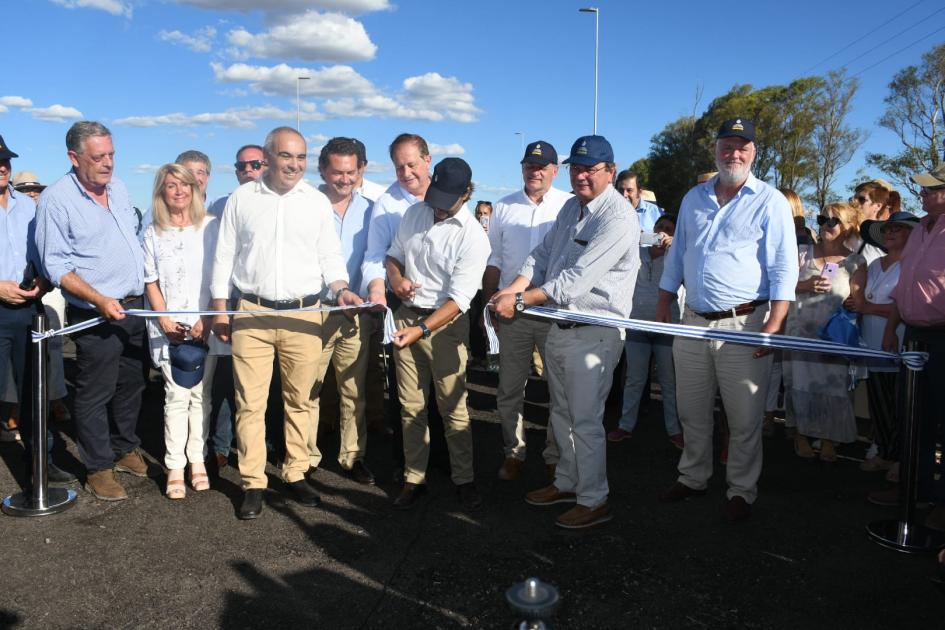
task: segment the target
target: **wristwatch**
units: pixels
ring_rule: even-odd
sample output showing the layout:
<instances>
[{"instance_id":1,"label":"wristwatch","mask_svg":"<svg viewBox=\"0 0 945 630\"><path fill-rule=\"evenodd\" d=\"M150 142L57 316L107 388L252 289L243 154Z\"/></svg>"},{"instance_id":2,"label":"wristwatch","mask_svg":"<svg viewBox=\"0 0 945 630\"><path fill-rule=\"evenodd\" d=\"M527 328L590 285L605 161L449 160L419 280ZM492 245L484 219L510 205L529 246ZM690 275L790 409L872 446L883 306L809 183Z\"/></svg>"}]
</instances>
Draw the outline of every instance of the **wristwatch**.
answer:
<instances>
[{"instance_id":1,"label":"wristwatch","mask_svg":"<svg viewBox=\"0 0 945 630\"><path fill-rule=\"evenodd\" d=\"M351 291L350 287L344 286L346 287L341 287L335 294L335 299L337 302L337 300L343 293L347 291Z\"/></svg>"},{"instance_id":2,"label":"wristwatch","mask_svg":"<svg viewBox=\"0 0 945 630\"><path fill-rule=\"evenodd\" d=\"M520 292L515 294L515 303L514 307L516 312L519 313L523 312L525 308L524 298L523 293Z\"/></svg>"},{"instance_id":3,"label":"wristwatch","mask_svg":"<svg viewBox=\"0 0 945 630\"><path fill-rule=\"evenodd\" d=\"M422 320L416 325L422 330L422 338L425 339L429 338L431 334L431 331L426 324Z\"/></svg>"}]
</instances>

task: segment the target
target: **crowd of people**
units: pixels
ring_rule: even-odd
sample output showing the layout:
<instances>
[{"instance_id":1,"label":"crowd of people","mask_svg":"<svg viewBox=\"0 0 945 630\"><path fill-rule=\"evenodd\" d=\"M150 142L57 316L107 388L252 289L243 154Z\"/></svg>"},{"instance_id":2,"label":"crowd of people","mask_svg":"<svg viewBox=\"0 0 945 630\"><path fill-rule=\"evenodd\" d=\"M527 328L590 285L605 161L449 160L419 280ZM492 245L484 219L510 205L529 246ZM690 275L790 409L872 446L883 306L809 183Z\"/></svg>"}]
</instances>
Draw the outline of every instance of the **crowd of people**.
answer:
<instances>
[{"instance_id":1,"label":"crowd of people","mask_svg":"<svg viewBox=\"0 0 945 630\"><path fill-rule=\"evenodd\" d=\"M235 153L236 190L212 202L206 197L212 162L204 153L190 149L157 170L148 210L138 211L115 172L115 149L110 131L99 122L77 121L65 136L70 172L47 188L28 172L12 175L13 152L0 140L0 314L0 393L19 407L20 429L28 460L32 441L29 331L33 314L47 310L54 328L103 316L106 321L75 333L76 365L71 413L87 491L102 501L127 499L119 474L149 475L137 430L142 395L152 366L164 378L165 495L174 501L211 488L207 462L221 468L232 462L232 441L244 493L237 517L255 520L263 511L268 448L277 440L284 487L300 505L316 507L321 501L310 481L322 460L317 444L320 394L333 375L340 401L339 466L358 484L376 483L365 462L368 405L383 393L371 382L388 379L396 477L402 484L391 505L404 511L415 506L426 489L431 414L441 416L452 482L465 509L481 509L466 396L470 337L477 337L480 305L487 305L500 343L496 405L502 428L500 480L519 479L526 456L524 404L526 382L536 366L548 382L550 413L542 454L548 482L523 497L534 506L570 505L554 522L578 530L608 521L607 443L632 439L652 375L659 384L666 437L680 452L678 478L658 495L662 502L705 496L713 471L715 422L721 421L727 490L723 513L732 523L750 518L762 469L762 436L771 434L782 390L785 422L798 456L836 462L838 447L858 439L852 388L865 379L874 443L861 467L897 479L900 448L895 364L857 364L836 356L755 347L541 318L526 310L541 305L589 315L687 324L706 329L779 333L814 338L836 313L854 313L866 346L896 352L910 339L925 343L931 354L922 376L920 498L933 504L925 525L945 530L945 476L936 475L933 449L943 434L938 409L945 333L945 166L916 176L925 217L901 211L899 195L882 179L862 183L850 199L820 208L813 232L797 193L773 188L753 175L755 128L749 119L733 118L719 126L715 148L716 172L701 176L674 212L665 212L636 172L618 170L612 145L599 135L578 137L563 161L547 140L528 143L521 161L522 188L496 201L467 206L474 192L472 169L462 158L445 158L433 166L428 144L419 134L399 134L388 147L397 180L386 189L364 179L367 151L357 138L333 137L318 152L319 187L305 181L309 147L296 129L281 127ZM50 343L50 392L54 414L67 416L60 337ZM612 386L624 391L618 427L606 433L603 408ZM396 327L389 350L382 347L383 313L390 308ZM877 503L894 504L901 499L896 485L869 495ZM49 460L49 480L68 484L77 478ZM560 162L568 166L570 192L554 187ZM147 319L125 314L135 307L167 314ZM276 431L266 419L273 406L284 411ZM625 381L614 383L615 368L625 356Z\"/></svg>"}]
</instances>

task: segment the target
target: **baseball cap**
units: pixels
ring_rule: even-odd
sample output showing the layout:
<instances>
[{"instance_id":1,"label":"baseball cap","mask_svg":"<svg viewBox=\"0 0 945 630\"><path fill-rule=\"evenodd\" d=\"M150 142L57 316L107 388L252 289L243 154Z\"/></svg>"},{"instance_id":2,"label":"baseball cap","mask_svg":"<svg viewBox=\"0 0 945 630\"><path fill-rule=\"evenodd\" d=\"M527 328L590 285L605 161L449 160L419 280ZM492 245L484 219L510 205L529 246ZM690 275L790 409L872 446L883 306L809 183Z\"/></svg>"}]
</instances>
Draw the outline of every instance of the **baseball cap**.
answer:
<instances>
[{"instance_id":1,"label":"baseball cap","mask_svg":"<svg viewBox=\"0 0 945 630\"><path fill-rule=\"evenodd\" d=\"M921 186L926 187L935 187L945 185L945 163L943 163L929 172L911 176L912 181Z\"/></svg>"},{"instance_id":2,"label":"baseball cap","mask_svg":"<svg viewBox=\"0 0 945 630\"><path fill-rule=\"evenodd\" d=\"M732 137L738 137L753 143L755 137L755 128L754 124L751 120L740 118L725 120L719 127L717 135L717 139Z\"/></svg>"},{"instance_id":3,"label":"baseball cap","mask_svg":"<svg viewBox=\"0 0 945 630\"><path fill-rule=\"evenodd\" d=\"M194 341L186 341L180 344L170 346L169 351L172 378L178 386L190 389L200 383L203 377L205 360L208 353L207 345Z\"/></svg>"},{"instance_id":4,"label":"baseball cap","mask_svg":"<svg viewBox=\"0 0 945 630\"><path fill-rule=\"evenodd\" d=\"M468 164L460 158L448 157L437 163L434 169L430 184L425 196L424 201L431 207L443 210L451 208L466 192L471 182L472 172Z\"/></svg>"},{"instance_id":5,"label":"baseball cap","mask_svg":"<svg viewBox=\"0 0 945 630\"><path fill-rule=\"evenodd\" d=\"M601 162L614 162L614 153L611 145L605 137L597 135L589 135L578 138L572 146L569 157L563 161L566 164L576 164L586 166L592 166Z\"/></svg>"},{"instance_id":6,"label":"baseball cap","mask_svg":"<svg viewBox=\"0 0 945 630\"><path fill-rule=\"evenodd\" d=\"M5 143L1 135L0 138L0 159L8 159L20 157L16 153L12 152Z\"/></svg>"},{"instance_id":7,"label":"baseball cap","mask_svg":"<svg viewBox=\"0 0 945 630\"><path fill-rule=\"evenodd\" d=\"M558 155L552 144L542 140L530 143L526 148L525 153L521 161L522 164L527 163L533 163L541 165L558 164Z\"/></svg>"}]
</instances>

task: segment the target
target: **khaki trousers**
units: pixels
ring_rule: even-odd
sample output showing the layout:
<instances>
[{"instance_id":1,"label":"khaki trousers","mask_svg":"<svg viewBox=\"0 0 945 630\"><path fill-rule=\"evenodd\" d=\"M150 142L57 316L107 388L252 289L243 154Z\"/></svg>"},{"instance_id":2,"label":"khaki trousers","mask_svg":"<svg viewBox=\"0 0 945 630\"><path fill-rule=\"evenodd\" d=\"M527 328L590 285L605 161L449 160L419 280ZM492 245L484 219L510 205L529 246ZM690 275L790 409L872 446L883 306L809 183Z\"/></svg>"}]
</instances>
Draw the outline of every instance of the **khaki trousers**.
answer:
<instances>
[{"instance_id":1,"label":"khaki trousers","mask_svg":"<svg viewBox=\"0 0 945 630\"><path fill-rule=\"evenodd\" d=\"M505 456L522 460L526 459L526 449L523 412L525 387L531 370L533 351L537 346L541 365L545 364L545 342L551 323L523 316L512 320L500 322L498 329L501 351L499 357L499 378L496 396L497 411L501 421ZM542 454L546 464L558 464L559 452L550 420L546 430L545 448Z\"/></svg>"},{"instance_id":2,"label":"khaki trousers","mask_svg":"<svg viewBox=\"0 0 945 630\"><path fill-rule=\"evenodd\" d=\"M322 349L314 386L311 394L315 412L312 417L308 440L309 457L310 465L316 467L321 463L322 456L317 446L319 414L319 397L329 365L333 365L340 402L340 443L338 461L343 468L350 469L356 461L363 459L366 450L365 385L368 363L368 350L372 322L365 315L357 314L351 319L339 312L326 315L322 328Z\"/></svg>"},{"instance_id":3,"label":"khaki trousers","mask_svg":"<svg viewBox=\"0 0 945 630\"><path fill-rule=\"evenodd\" d=\"M302 312L258 317L237 315L233 319L232 347L236 408L236 432L240 471L244 489L263 489L267 487L265 433L265 413L275 354L278 354L284 401L286 458L282 470L282 478L287 482L302 480L309 466L308 437L316 411L311 396L321 354L322 313ZM264 311L268 309L240 299L239 311Z\"/></svg>"},{"instance_id":4,"label":"khaki trousers","mask_svg":"<svg viewBox=\"0 0 945 630\"><path fill-rule=\"evenodd\" d=\"M424 483L429 454L429 439L427 405L430 381L434 384L438 409L444 420L444 431L450 458L452 480L457 485L474 481L473 448L471 428L466 402L466 383L467 341L469 337L469 320L467 314L461 314L445 326L433 332L429 339L421 339L405 349L394 349L399 397L401 401L406 483ZM402 305L394 316L398 329L415 325L424 318Z\"/></svg>"},{"instance_id":5,"label":"khaki trousers","mask_svg":"<svg viewBox=\"0 0 945 630\"><path fill-rule=\"evenodd\" d=\"M716 388L720 391L729 426L728 461L726 468L727 497L740 496L752 504L757 496L757 483L762 467L762 446L761 433L772 354L754 359L755 347L722 342L675 338L673 348L676 376L677 409L685 440L685 447L678 466L680 483L697 490L705 489L713 470L713 413ZM728 330L759 331L767 318L767 310L763 308L747 315L712 321L707 320L686 308L682 324Z\"/></svg>"}]
</instances>

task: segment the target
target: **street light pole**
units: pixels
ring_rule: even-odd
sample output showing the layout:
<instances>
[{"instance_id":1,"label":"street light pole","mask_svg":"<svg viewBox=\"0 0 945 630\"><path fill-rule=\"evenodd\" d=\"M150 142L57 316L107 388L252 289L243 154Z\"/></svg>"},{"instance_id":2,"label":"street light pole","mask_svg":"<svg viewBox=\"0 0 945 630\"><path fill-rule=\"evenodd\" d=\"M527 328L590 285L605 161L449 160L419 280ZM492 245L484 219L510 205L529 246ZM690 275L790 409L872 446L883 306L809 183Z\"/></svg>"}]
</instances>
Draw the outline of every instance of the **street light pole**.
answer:
<instances>
[{"instance_id":1,"label":"street light pole","mask_svg":"<svg viewBox=\"0 0 945 630\"><path fill-rule=\"evenodd\" d=\"M520 137L520 152L524 153L524 133L520 131L514 132L514 134Z\"/></svg>"},{"instance_id":2,"label":"street light pole","mask_svg":"<svg viewBox=\"0 0 945 630\"><path fill-rule=\"evenodd\" d=\"M600 10L596 7L587 7L579 9L579 12L591 13L595 14L595 77L594 100L594 110L593 133L597 136L598 108L599 72L599 20Z\"/></svg>"},{"instance_id":3,"label":"street light pole","mask_svg":"<svg viewBox=\"0 0 945 630\"><path fill-rule=\"evenodd\" d=\"M307 76L296 76L297 96L297 131L301 132L300 131L300 80L308 80L311 78Z\"/></svg>"}]
</instances>

